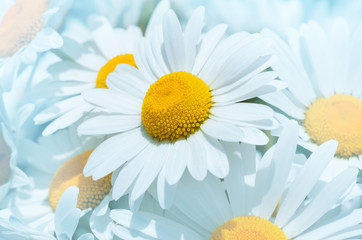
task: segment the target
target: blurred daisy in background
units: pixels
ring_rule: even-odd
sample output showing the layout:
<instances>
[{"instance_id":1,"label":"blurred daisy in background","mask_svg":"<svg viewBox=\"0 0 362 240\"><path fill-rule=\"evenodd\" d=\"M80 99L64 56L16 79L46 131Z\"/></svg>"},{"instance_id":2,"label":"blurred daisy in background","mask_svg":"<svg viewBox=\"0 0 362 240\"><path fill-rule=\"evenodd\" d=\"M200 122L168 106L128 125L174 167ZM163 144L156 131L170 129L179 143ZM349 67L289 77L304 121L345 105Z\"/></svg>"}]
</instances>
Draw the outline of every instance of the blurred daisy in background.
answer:
<instances>
[{"instance_id":1,"label":"blurred daisy in background","mask_svg":"<svg viewBox=\"0 0 362 240\"><path fill-rule=\"evenodd\" d=\"M7 62L12 62L19 61L27 63L34 63L37 57L37 53L46 51L53 48L58 48L62 46L63 42L61 37L56 31L60 26L66 13L72 2L71 0L17 0L5 0L1 2L0 11L0 67Z\"/></svg>"},{"instance_id":2,"label":"blurred daisy in background","mask_svg":"<svg viewBox=\"0 0 362 240\"><path fill-rule=\"evenodd\" d=\"M291 30L288 35L288 43L283 42L277 35L268 30L264 31L265 35L274 39L272 51L279 59L272 67L278 74L281 80L288 84L288 89L275 93L271 93L260 97L266 102L274 106L287 115L278 114L280 122L285 122L289 118L296 119L300 126L300 145L307 149L312 151L324 142L333 139L338 141L338 147L335 158L330 165L326 181L351 165L361 168L362 140L362 100L361 70L362 62L360 56L362 50L360 43L362 39L362 25L352 34L348 25L344 20L339 19L333 22L328 28L324 29L315 21L301 26L299 31Z\"/></svg>"},{"instance_id":3,"label":"blurred daisy in background","mask_svg":"<svg viewBox=\"0 0 362 240\"><path fill-rule=\"evenodd\" d=\"M268 40L257 34L239 33L225 37L226 25L218 25L203 35L202 30L204 23L204 9L200 7L194 11L183 32L175 13L171 10L164 16L163 25L155 28L137 48L134 55L137 68L124 64L119 65L113 73L109 74L106 83L109 89L93 89L82 92L83 99L108 112L85 121L78 129L79 133L88 135L117 134L104 142L92 153L84 170L84 175L99 179L121 167L113 189L113 198L117 199L129 191L131 202L141 198L153 181L157 179L162 207L168 207L172 202L174 190L186 167L194 178L198 180L204 179L209 171L216 176L222 178L228 174L229 166L226 156L219 140L262 145L268 143L268 137L261 131L277 128L277 123L273 117L273 110L263 105L241 102L266 93L276 91L284 87L283 82L275 80L276 74L271 71L265 71L275 59L268 53Z\"/></svg>"},{"instance_id":4,"label":"blurred daisy in background","mask_svg":"<svg viewBox=\"0 0 362 240\"><path fill-rule=\"evenodd\" d=\"M229 175L222 181L212 176L208 176L204 181L198 182L190 177L184 177L178 187L173 207L160 214L151 213L146 210L135 212L122 209L111 210L110 216L117 224L113 229L114 233L123 239L172 239L199 240L210 239L214 240L235 239L241 236L245 239L255 240L262 239L292 239L296 240L311 239L345 239L361 237L362 208L355 209L347 208L343 212L340 205L343 195L356 181L358 169L348 169L339 175L312 199L308 198L308 194L314 187L337 148L337 143L333 141L326 142L314 152L293 182L287 187L286 185L293 161L297 144L298 128L296 122L289 122L285 127L276 145L265 153L259 166L255 166L255 147L237 143L225 144L231 166Z\"/></svg>"},{"instance_id":5,"label":"blurred daisy in background","mask_svg":"<svg viewBox=\"0 0 362 240\"><path fill-rule=\"evenodd\" d=\"M60 50L60 55L64 57L57 63L51 65L48 70L52 75L52 79L42 81L39 85L34 88L33 95L42 98L46 97L51 98L58 97L56 103L49 106L37 115L34 120L37 125L50 122L50 124L44 129L43 135L49 135L56 131L67 127L74 123L87 113L93 110L94 107L83 100L81 93L86 90L96 88L107 88L106 79L109 74L114 71L117 65L123 63L136 67L133 55L135 47L142 38L142 30L136 26L130 26L126 29L117 28L113 28L110 22L105 17L93 15L88 18L88 27L83 26L81 32L87 32L90 37L88 42L80 42L70 37L64 37L65 44ZM169 1L162 1L156 9L150 20L146 33L147 36L152 28L160 23L164 14L169 8Z\"/></svg>"},{"instance_id":6,"label":"blurred daisy in background","mask_svg":"<svg viewBox=\"0 0 362 240\"><path fill-rule=\"evenodd\" d=\"M82 213L80 209L76 208L78 193L78 188L73 186L67 189L66 189L59 202L57 209L54 214L54 219L51 219L49 225L54 225L54 230L47 229L43 231L38 229L39 227L36 217L28 226L25 222L30 220L24 218L24 215L36 215L34 210L39 211L40 209L39 203L37 199L27 199L27 203L16 202L20 204L31 204L29 205L37 208L24 212L22 212L23 216L21 217L14 216L10 209L0 210L1 217L0 218L0 237L4 240L24 239L37 240L55 240L57 239L62 240L66 239L91 240L95 239L92 233L84 233L78 238L73 236ZM25 192L19 192L17 196L22 197L27 196ZM36 190L30 194L37 194ZM38 212L37 214L42 214Z\"/></svg>"},{"instance_id":7,"label":"blurred daisy in background","mask_svg":"<svg viewBox=\"0 0 362 240\"><path fill-rule=\"evenodd\" d=\"M302 1L296 0L226 0L222 1L214 0L191 0L187 1L177 0L173 0L175 7L182 14L184 19L191 15L193 6L194 7L201 5L205 6L206 10L206 17L207 27L211 27L219 23L223 23L228 24L230 32L246 31L251 32L258 32L267 27L278 32L283 32L288 27L296 27L304 21L304 13L306 6Z\"/></svg>"},{"instance_id":8,"label":"blurred daisy in background","mask_svg":"<svg viewBox=\"0 0 362 240\"><path fill-rule=\"evenodd\" d=\"M76 229L79 221L86 221L83 225L88 226L83 229L79 229L80 234L86 231L90 232L89 222L89 218L82 217L93 209L98 207L108 194L111 188L111 174L97 181L84 177L82 173L85 164L92 149L99 143L100 139L96 139L88 137L78 137L76 131L76 126L69 129L60 131L52 136L46 137L41 136L36 142L22 138L19 155L28 162L23 168L30 180L29 186L7 195L1 204L1 209L0 216L8 219L15 218L29 228L34 229L34 231L52 235L55 233L60 240L62 232L69 237L65 239L72 239L72 236ZM64 198L62 203L61 197L68 188L68 192ZM75 186L75 189L69 190L70 186ZM15 228L11 231L20 231ZM60 216L56 217L58 212L60 212ZM96 229L98 227L93 224Z\"/></svg>"}]
</instances>

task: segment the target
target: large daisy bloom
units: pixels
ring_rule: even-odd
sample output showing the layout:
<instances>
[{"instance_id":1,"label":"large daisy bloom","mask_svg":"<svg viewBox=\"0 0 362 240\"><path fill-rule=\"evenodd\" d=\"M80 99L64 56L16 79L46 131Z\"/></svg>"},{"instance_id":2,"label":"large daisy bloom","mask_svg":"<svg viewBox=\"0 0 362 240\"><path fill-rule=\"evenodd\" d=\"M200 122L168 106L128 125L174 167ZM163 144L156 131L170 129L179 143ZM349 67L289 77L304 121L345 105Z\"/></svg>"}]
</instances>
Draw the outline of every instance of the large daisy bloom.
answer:
<instances>
[{"instance_id":1,"label":"large daisy bloom","mask_svg":"<svg viewBox=\"0 0 362 240\"><path fill-rule=\"evenodd\" d=\"M341 208L339 203L342 199L344 194L355 182L358 171L354 169L345 170L313 198L308 198L308 193L313 189L325 167L331 159L337 147L337 141L330 141L323 144L312 154L295 179L287 188L286 183L295 155L298 131L297 124L292 122L287 124L276 145L264 155L259 165L255 167L255 146L236 143L226 144L231 166L229 175L222 181L210 175L201 182L194 181L191 177L183 178L177 189L174 205L162 214L155 214L145 210L136 212L120 209L112 210L110 216L117 224L113 230L120 237L126 239L166 239L203 240L207 239L216 240L244 239L248 240L271 239L286 240L325 239L334 240L357 238L362 236L362 228L360 224L362 220L362 209Z\"/></svg>"},{"instance_id":2,"label":"large daisy bloom","mask_svg":"<svg viewBox=\"0 0 362 240\"><path fill-rule=\"evenodd\" d=\"M188 21L184 33L174 12L170 9L163 20L163 25L156 28L138 46L134 55L137 68L125 64L119 65L113 73L109 74L106 82L109 89L94 89L83 92L84 99L106 112L83 122L77 130L82 134L92 135L103 134L116 134L97 147L90 157L84 171L85 175L98 179L116 170L121 168L114 185L112 198L117 199L129 190L131 202L140 198L157 177L161 204L165 207L171 204L174 190L186 167L193 177L198 180L204 179L209 171L216 176L222 178L226 176L229 170L228 161L219 140L230 142L242 142L261 145L268 143L268 138L260 129L270 130L278 126L273 117L273 111L266 106L242 101L264 94L275 91L285 86L275 79L277 75L271 71L265 71L275 59L267 53L268 40L258 34L238 33L225 38L226 25L219 25L202 35L204 9L200 6Z\"/></svg>"},{"instance_id":3,"label":"large daisy bloom","mask_svg":"<svg viewBox=\"0 0 362 240\"><path fill-rule=\"evenodd\" d=\"M59 50L67 56L69 60L62 59L57 63L51 65L50 70L55 78L54 80L49 79L44 81L40 84L34 90L39 97L49 97L50 92L58 98L57 102L50 105L37 115L34 120L37 125L50 122L43 132L45 136L51 134L56 131L70 126L95 107L85 102L81 96L82 92L89 89L100 88L107 88L106 79L109 74L114 71L115 67L119 64L128 64L136 67L133 55L135 47L142 37L142 32L140 28L135 26L130 26L126 29L114 28L104 16L93 15L88 18L88 26L76 31L89 32L90 38L84 43L72 38L68 36L64 36L64 46ZM154 14L149 23L146 34L156 25L160 23L161 16L169 9L169 1L162 1L155 10Z\"/></svg>"},{"instance_id":4,"label":"large daisy bloom","mask_svg":"<svg viewBox=\"0 0 362 240\"><path fill-rule=\"evenodd\" d=\"M342 20L336 20L325 31L315 21L301 26L300 31L290 31L288 44L284 42L271 31L265 31L264 34L274 39L272 51L280 59L272 67L278 74L281 80L288 84L288 89L275 93L271 93L260 97L265 101L281 110L287 117L280 115L280 121L286 121L288 117L297 120L300 126L300 144L307 149L313 150L323 143L331 139L337 140L339 145L333 162L329 168L330 175L333 176L350 165L361 167L362 145L362 90L361 79L362 75L360 69L362 62L360 56L361 49L360 42L362 38L362 24L353 35L351 34L347 23Z\"/></svg>"},{"instance_id":5,"label":"large daisy bloom","mask_svg":"<svg viewBox=\"0 0 362 240\"><path fill-rule=\"evenodd\" d=\"M109 197L107 197L112 185L111 180L111 174L97 181L93 181L90 177L86 178L82 173L85 164L92 150L98 144L100 140L96 138L86 137L78 137L76 127L72 127L68 129L60 131L53 135L46 137L42 136L36 141L22 139L19 154L21 158L27 160L27 164L23 165L24 170L30 180L29 186L7 195L0 205L0 209L4 209L0 216L9 216L17 219L36 232L40 232L53 236L55 232L59 239L63 239L60 232L64 231L69 240L74 235L85 231L77 228L79 221L81 226L89 226L84 229L91 233L91 226L97 234L101 229L104 230L104 224L98 220L103 216L101 211L109 202ZM69 200L61 200L66 191L70 191L65 198ZM66 190L75 185L76 190ZM57 212L62 212L61 217L57 217ZM93 213L98 215L94 221Z\"/></svg>"}]
</instances>

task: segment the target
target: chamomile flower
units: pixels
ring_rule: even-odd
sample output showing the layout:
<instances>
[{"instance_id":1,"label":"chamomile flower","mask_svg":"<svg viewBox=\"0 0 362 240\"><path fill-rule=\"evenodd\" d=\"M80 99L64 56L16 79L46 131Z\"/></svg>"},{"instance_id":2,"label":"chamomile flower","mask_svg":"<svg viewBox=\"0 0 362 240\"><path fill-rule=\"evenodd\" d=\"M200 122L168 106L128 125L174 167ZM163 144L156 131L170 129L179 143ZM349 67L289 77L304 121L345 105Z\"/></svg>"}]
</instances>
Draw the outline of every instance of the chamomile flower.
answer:
<instances>
[{"instance_id":1,"label":"chamomile flower","mask_svg":"<svg viewBox=\"0 0 362 240\"><path fill-rule=\"evenodd\" d=\"M341 211L339 204L343 194L351 185L355 184L357 169L349 169L344 171L329 184L314 198L307 198L309 192L313 189L325 167L331 159L337 147L337 143L333 141L326 142L313 153L290 186L286 187L287 180L293 161L297 144L298 130L296 123L288 123L275 146L264 155L260 164L256 169L255 162L255 146L236 143L225 144L230 160L231 166L229 175L222 181L210 175L203 182L198 182L188 176L184 177L178 187L173 207L160 214L155 214L145 210L134 212L128 210L116 209L111 211L110 216L118 224L113 227L115 234L124 239L167 239L202 240L206 239L217 240L243 239L248 240L274 239L283 240L291 239L295 240L314 239L347 239L361 237L362 208Z\"/></svg>"},{"instance_id":2,"label":"chamomile flower","mask_svg":"<svg viewBox=\"0 0 362 240\"><path fill-rule=\"evenodd\" d=\"M94 209L99 212L97 206L109 203L107 196L111 188L111 174L97 181L84 177L82 173L85 164L92 150L100 140L88 137L78 137L75 126L66 130L62 130L51 136L47 137L41 136L37 142L25 139L20 142L22 147L19 151L19 155L28 162L23 167L25 172L31 180L30 185L8 195L1 205L2 211L13 217L18 219L27 226L35 231L53 235L55 232L59 239L63 231L70 239L75 231L79 221L80 223L85 221L83 225L87 225L90 233L89 220L84 214L92 215ZM71 199L62 203L62 199L66 191L73 192L66 195ZM91 225L95 229L99 228L98 222ZM69 190L71 186L76 186L78 190ZM61 211L60 217L57 218L57 212Z\"/></svg>"},{"instance_id":3,"label":"chamomile flower","mask_svg":"<svg viewBox=\"0 0 362 240\"><path fill-rule=\"evenodd\" d=\"M113 28L110 23L105 17L92 15L89 19L90 41L82 43L68 37L64 37L65 44L60 51L67 56L69 60L62 60L58 63L51 65L50 70L56 76L54 81L45 81L37 87L36 91L51 92L55 92L55 96L61 98L55 103L48 107L38 114L34 119L36 124L50 123L44 130L43 135L48 135L60 129L66 128L77 121L87 113L91 111L94 107L83 100L81 93L86 90L97 88L107 88L106 81L107 76L112 72L119 63L128 64L136 67L133 55L135 46L139 42L142 37L142 32L140 28L135 26L131 26L126 29ZM154 14L149 23L146 35L155 25L159 24L161 16L169 7L169 1L162 1L156 9ZM88 29L82 29L86 32ZM49 95L43 94L45 97Z\"/></svg>"},{"instance_id":4,"label":"chamomile flower","mask_svg":"<svg viewBox=\"0 0 362 240\"><path fill-rule=\"evenodd\" d=\"M85 175L98 179L120 168L113 190L113 198L117 199L130 191L130 201L137 201L156 178L158 183L161 205L166 208L171 203L174 190L186 167L194 178L198 180L204 179L208 171L220 178L225 177L229 170L228 161L219 140L231 142L245 142L251 144L267 144L268 138L260 129L272 129L278 126L273 117L273 111L264 105L242 102L262 94L275 91L285 86L275 79L277 75L271 71L265 71L275 59L267 52L268 40L257 34L239 33L225 38L226 25L219 25L202 35L204 10L201 6L193 14L183 32L175 13L171 10L164 16L163 25L154 30L137 48L135 54L135 62L138 68L123 64L118 66L115 71L109 75L106 82L109 89L94 89L83 92L82 96L88 101L106 112L88 120L81 124L78 130L81 134L93 135L118 133L104 142L94 150L84 170Z\"/></svg>"},{"instance_id":5,"label":"chamomile flower","mask_svg":"<svg viewBox=\"0 0 362 240\"><path fill-rule=\"evenodd\" d=\"M54 220L46 219L51 223L48 225L54 225L55 232L51 230L47 231L43 231L39 230L36 222L40 219L34 219L34 221L28 225L24 222L25 218L32 214L34 215L41 214L40 212L31 212L35 210L39 211L40 207L36 204L33 206L31 201L37 202L36 198L31 200L27 199L28 204L34 207L33 209L27 212L21 212L20 217L16 216L8 209L0 210L1 215L0 220L0 237L4 240L24 239L35 240L68 240L72 239L85 240L94 240L94 236L90 233L84 233L78 238L73 237L75 231L82 214L80 209L76 208L79 189L73 186L65 190L59 201L58 206L54 214ZM18 194L25 197L28 193L20 191ZM31 194L38 193L38 192L35 191Z\"/></svg>"},{"instance_id":6,"label":"chamomile flower","mask_svg":"<svg viewBox=\"0 0 362 240\"><path fill-rule=\"evenodd\" d=\"M7 62L21 61L27 63L33 63L37 57L37 53L43 52L53 48L60 48L63 42L61 37L56 30L60 25L67 10L70 6L72 2L71 0L13 0L4 0L1 5L0 18L0 66Z\"/></svg>"},{"instance_id":7,"label":"chamomile flower","mask_svg":"<svg viewBox=\"0 0 362 240\"><path fill-rule=\"evenodd\" d=\"M353 35L351 34L347 23L343 20L337 20L325 30L315 22L302 25L299 32L295 31L290 32L288 45L269 30L264 33L274 39L272 51L280 59L272 67L279 75L280 79L288 84L288 89L275 94L271 93L261 97L265 101L276 107L285 113L287 117L280 115L280 120L284 121L289 118L298 120L300 127L300 144L307 149L312 150L323 143L333 138L339 143L335 158L330 167L330 177L349 166L354 165L361 168L362 144L362 91L360 66L362 62L359 56L361 51L360 42L362 38L362 24Z\"/></svg>"}]
</instances>

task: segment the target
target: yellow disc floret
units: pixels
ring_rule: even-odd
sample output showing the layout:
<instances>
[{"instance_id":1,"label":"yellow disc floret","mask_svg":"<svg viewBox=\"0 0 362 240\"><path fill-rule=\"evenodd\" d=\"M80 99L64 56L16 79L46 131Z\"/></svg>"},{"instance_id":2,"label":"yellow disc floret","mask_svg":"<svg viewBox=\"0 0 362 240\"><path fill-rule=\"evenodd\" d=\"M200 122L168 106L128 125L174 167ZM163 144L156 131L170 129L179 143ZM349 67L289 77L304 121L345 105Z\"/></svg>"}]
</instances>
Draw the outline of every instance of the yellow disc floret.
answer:
<instances>
[{"instance_id":1,"label":"yellow disc floret","mask_svg":"<svg viewBox=\"0 0 362 240\"><path fill-rule=\"evenodd\" d=\"M48 8L48 0L18 0L9 8L4 17L0 25L0 57L7 57L11 56L18 50L32 41L38 32L42 29L43 23L42 15Z\"/></svg>"},{"instance_id":2,"label":"yellow disc floret","mask_svg":"<svg viewBox=\"0 0 362 240\"><path fill-rule=\"evenodd\" d=\"M263 218L258 217L254 216L243 216L234 218L228 221L215 230L209 240L287 240L287 238L283 231L277 226L271 222Z\"/></svg>"},{"instance_id":3,"label":"yellow disc floret","mask_svg":"<svg viewBox=\"0 0 362 240\"><path fill-rule=\"evenodd\" d=\"M185 137L199 129L200 125L208 118L210 109L212 104L212 99L210 89L203 80L190 73L181 71L168 74L162 77L150 86L143 101L141 117L143 124L148 133L161 141L167 139L171 141L181 137Z\"/></svg>"},{"instance_id":4,"label":"yellow disc floret","mask_svg":"<svg viewBox=\"0 0 362 240\"><path fill-rule=\"evenodd\" d=\"M71 186L77 186L79 189L79 193L77 201L77 208L81 209L94 208L98 206L103 199L109 192L111 188L111 174L108 175L96 181L95 181L90 177L85 177L83 174L83 170L86 163L92 151L88 151L83 153L72 158L63 164L57 171L53 177L50 184L49 189L49 203L53 210L55 210L61 196L65 190Z\"/></svg>"},{"instance_id":5,"label":"yellow disc floret","mask_svg":"<svg viewBox=\"0 0 362 240\"><path fill-rule=\"evenodd\" d=\"M106 84L106 80L109 74L112 73L119 64L128 64L137 68L134 58L132 54L121 54L111 59L99 70L96 81L96 88L108 88Z\"/></svg>"},{"instance_id":6,"label":"yellow disc floret","mask_svg":"<svg viewBox=\"0 0 362 240\"><path fill-rule=\"evenodd\" d=\"M306 131L314 142L319 145L329 140L333 139L338 141L338 147L336 155L342 158L347 158L362 154L362 104L361 100L350 95L337 94L327 98L320 98L311 104L305 113L305 119L304 124Z\"/></svg>"}]
</instances>

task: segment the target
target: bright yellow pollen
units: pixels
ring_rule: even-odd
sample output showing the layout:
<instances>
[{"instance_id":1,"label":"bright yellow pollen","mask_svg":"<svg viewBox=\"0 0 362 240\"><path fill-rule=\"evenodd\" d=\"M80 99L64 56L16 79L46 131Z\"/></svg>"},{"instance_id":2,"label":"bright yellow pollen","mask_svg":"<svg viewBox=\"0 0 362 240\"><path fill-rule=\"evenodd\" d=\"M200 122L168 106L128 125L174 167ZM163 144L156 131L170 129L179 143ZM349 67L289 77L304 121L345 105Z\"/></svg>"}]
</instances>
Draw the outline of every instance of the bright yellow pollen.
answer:
<instances>
[{"instance_id":1,"label":"bright yellow pollen","mask_svg":"<svg viewBox=\"0 0 362 240\"><path fill-rule=\"evenodd\" d=\"M199 129L200 125L208 118L210 109L212 104L212 96L209 88L204 81L190 73L181 71L168 74L162 77L150 86L143 101L141 117L144 126L148 133L161 141L167 139L171 141L182 137L186 137Z\"/></svg>"},{"instance_id":2,"label":"bright yellow pollen","mask_svg":"<svg viewBox=\"0 0 362 240\"><path fill-rule=\"evenodd\" d=\"M304 125L307 132L313 141L319 145L329 140L333 139L338 141L338 147L336 155L342 158L347 158L362 154L362 104L361 100L350 95L337 94L327 98L320 98L313 102L305 113L305 118Z\"/></svg>"},{"instance_id":3,"label":"bright yellow pollen","mask_svg":"<svg viewBox=\"0 0 362 240\"><path fill-rule=\"evenodd\" d=\"M42 15L48 8L48 0L18 0L9 8L0 24L0 57L7 57L11 56L18 50L32 41L38 32L42 29L43 23Z\"/></svg>"},{"instance_id":4,"label":"bright yellow pollen","mask_svg":"<svg viewBox=\"0 0 362 240\"><path fill-rule=\"evenodd\" d=\"M109 74L112 73L119 64L128 64L137 68L134 58L132 54L123 54L115 57L111 59L102 67L98 73L96 81L96 88L108 88L106 84L106 80Z\"/></svg>"},{"instance_id":5,"label":"bright yellow pollen","mask_svg":"<svg viewBox=\"0 0 362 240\"><path fill-rule=\"evenodd\" d=\"M108 175L94 182L91 177L85 177L82 172L85 165L92 151L88 151L83 153L72 158L63 164L57 171L53 177L50 184L49 189L49 203L53 210L55 210L61 196L66 189L71 186L77 186L79 189L79 193L77 201L77 208L81 209L94 208L98 206L103 199L109 192L111 188L111 174Z\"/></svg>"},{"instance_id":6,"label":"bright yellow pollen","mask_svg":"<svg viewBox=\"0 0 362 240\"><path fill-rule=\"evenodd\" d=\"M284 233L280 228L269 221L263 218L258 217L254 216L243 216L234 218L228 221L215 230L209 240L288 240Z\"/></svg>"}]
</instances>

